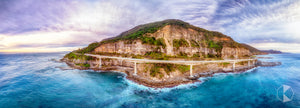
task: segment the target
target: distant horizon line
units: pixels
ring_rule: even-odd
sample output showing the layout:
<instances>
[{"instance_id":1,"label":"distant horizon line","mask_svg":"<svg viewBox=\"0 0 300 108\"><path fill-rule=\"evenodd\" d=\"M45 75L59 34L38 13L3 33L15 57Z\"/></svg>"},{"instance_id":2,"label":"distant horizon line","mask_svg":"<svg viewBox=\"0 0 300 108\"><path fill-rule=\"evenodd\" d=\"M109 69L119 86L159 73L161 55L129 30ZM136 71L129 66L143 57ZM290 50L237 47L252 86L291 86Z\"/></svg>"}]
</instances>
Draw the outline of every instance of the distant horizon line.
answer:
<instances>
[{"instance_id":1,"label":"distant horizon line","mask_svg":"<svg viewBox=\"0 0 300 108\"><path fill-rule=\"evenodd\" d=\"M0 54L40 54L55 53L64 53L73 52L71 51L59 51L55 52L0 52ZM284 52L280 51L281 53L282 54L300 54L300 52ZM280 50L273 50L275 51L279 51ZM260 50L263 51L267 51L265 50ZM270 50L272 50L271 48Z\"/></svg>"}]
</instances>

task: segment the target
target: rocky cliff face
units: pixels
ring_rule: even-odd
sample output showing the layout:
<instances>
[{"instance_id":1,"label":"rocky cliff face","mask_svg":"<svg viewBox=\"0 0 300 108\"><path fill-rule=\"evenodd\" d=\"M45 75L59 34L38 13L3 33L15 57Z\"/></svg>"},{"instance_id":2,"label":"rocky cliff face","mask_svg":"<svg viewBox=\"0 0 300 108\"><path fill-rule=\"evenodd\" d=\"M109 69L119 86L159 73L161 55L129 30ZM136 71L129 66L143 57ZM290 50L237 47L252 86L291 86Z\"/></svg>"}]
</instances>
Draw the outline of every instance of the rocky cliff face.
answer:
<instances>
[{"instance_id":1,"label":"rocky cliff face","mask_svg":"<svg viewBox=\"0 0 300 108\"><path fill-rule=\"evenodd\" d=\"M106 43L101 45L94 50L95 53L116 53L120 54L141 55L145 55L146 53L155 52L163 53L169 56L186 55L189 57L197 56L200 57L217 56L219 55L223 59L248 57L252 55L250 51L244 47L233 47L227 44L219 45L215 43L237 43L229 37L214 37L210 39L212 40L207 39L204 32L200 32L190 28L186 28L176 25L167 25L153 33L146 33L141 37L146 37L154 40L158 40L162 41L163 45L158 46L158 45L149 44L145 42L140 38L132 40L122 40L115 42Z\"/></svg>"}]
</instances>

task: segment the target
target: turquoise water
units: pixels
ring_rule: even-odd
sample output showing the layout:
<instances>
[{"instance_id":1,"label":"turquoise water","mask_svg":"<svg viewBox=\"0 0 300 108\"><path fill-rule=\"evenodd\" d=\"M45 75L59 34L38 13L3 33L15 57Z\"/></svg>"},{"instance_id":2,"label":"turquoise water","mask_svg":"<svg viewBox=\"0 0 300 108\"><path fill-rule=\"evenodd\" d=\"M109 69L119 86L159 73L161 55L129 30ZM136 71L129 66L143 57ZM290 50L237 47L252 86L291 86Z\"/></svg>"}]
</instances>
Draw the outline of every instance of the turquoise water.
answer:
<instances>
[{"instance_id":1,"label":"turquoise water","mask_svg":"<svg viewBox=\"0 0 300 108\"><path fill-rule=\"evenodd\" d=\"M67 64L56 62L50 59L59 59L63 57L64 53L55 53L51 54L0 54L0 108L35 107L56 107L60 108L67 107L160 107L241 107L245 108L258 107L300 107L300 54L291 54L267 55L275 58L267 61L281 61L283 65L275 67L259 67L245 73L239 74L218 74L210 78L205 78L203 83L177 87L172 89L153 90L132 83L123 78L125 75L118 73L86 71L78 70L63 70L58 67L67 67ZM280 101L277 96L277 90L283 85L287 85L291 87L294 94L288 96L293 96L291 101L285 102ZM281 92L279 92L279 97L282 97Z\"/></svg>"}]
</instances>

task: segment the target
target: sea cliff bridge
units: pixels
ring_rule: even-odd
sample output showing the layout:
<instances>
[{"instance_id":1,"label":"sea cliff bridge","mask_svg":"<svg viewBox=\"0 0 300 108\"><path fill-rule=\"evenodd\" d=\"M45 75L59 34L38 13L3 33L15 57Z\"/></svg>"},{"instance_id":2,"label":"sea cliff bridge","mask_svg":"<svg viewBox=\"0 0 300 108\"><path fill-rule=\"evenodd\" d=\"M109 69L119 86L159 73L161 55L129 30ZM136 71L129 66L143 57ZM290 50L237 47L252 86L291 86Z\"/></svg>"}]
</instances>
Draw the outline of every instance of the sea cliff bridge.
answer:
<instances>
[{"instance_id":1,"label":"sea cliff bridge","mask_svg":"<svg viewBox=\"0 0 300 108\"><path fill-rule=\"evenodd\" d=\"M99 60L99 67L101 68L102 63L101 59L103 58L107 58L120 60L122 61L124 60L129 61L134 63L134 74L132 75L137 75L137 63L167 63L174 64L189 65L190 67L190 77L194 76L193 75L193 65L198 65L208 63L223 63L227 62L232 63L233 66L232 67L233 71L235 71L235 66L237 62L249 61L248 62L248 67L254 66L257 59L245 59L227 60L222 60L204 61L194 61L176 60L157 60L145 59L127 58L121 57L107 56L91 54L84 54L84 55L98 58Z\"/></svg>"}]
</instances>

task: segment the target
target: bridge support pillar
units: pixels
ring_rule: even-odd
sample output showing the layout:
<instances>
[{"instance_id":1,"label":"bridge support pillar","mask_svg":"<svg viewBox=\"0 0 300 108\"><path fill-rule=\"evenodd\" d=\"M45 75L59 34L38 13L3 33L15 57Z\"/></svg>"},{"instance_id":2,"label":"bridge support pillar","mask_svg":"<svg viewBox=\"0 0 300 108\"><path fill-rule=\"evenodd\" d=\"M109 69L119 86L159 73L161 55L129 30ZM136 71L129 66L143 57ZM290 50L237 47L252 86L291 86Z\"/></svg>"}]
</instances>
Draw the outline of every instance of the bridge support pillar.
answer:
<instances>
[{"instance_id":1,"label":"bridge support pillar","mask_svg":"<svg viewBox=\"0 0 300 108\"><path fill-rule=\"evenodd\" d=\"M122 65L123 60L121 58L120 63L121 67Z\"/></svg>"},{"instance_id":2,"label":"bridge support pillar","mask_svg":"<svg viewBox=\"0 0 300 108\"><path fill-rule=\"evenodd\" d=\"M137 75L137 71L136 62L134 62L134 75Z\"/></svg>"},{"instance_id":3,"label":"bridge support pillar","mask_svg":"<svg viewBox=\"0 0 300 108\"><path fill-rule=\"evenodd\" d=\"M251 67L250 60L248 62L248 67L250 68Z\"/></svg>"},{"instance_id":4,"label":"bridge support pillar","mask_svg":"<svg viewBox=\"0 0 300 108\"><path fill-rule=\"evenodd\" d=\"M99 57L99 68L101 68L102 62L101 64L102 60L101 62L101 57Z\"/></svg>"},{"instance_id":5,"label":"bridge support pillar","mask_svg":"<svg viewBox=\"0 0 300 108\"><path fill-rule=\"evenodd\" d=\"M236 64L235 60L233 63L233 67L231 68L233 68L233 72L235 72L235 62Z\"/></svg>"},{"instance_id":6,"label":"bridge support pillar","mask_svg":"<svg viewBox=\"0 0 300 108\"><path fill-rule=\"evenodd\" d=\"M193 65L190 65L190 77L194 76L193 75L193 70L192 72Z\"/></svg>"}]
</instances>

